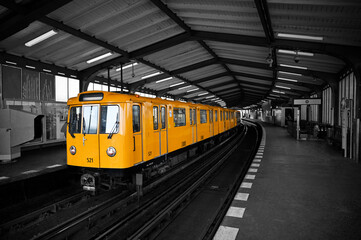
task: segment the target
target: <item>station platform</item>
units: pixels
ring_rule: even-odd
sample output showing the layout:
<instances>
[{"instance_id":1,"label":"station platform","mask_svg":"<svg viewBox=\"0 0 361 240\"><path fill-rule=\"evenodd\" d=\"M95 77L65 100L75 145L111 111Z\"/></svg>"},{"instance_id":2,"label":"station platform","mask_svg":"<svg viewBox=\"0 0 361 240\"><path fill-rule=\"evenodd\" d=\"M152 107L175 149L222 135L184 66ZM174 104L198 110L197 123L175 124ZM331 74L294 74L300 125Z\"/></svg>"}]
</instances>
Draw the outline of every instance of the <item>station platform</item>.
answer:
<instances>
[{"instance_id":1,"label":"station platform","mask_svg":"<svg viewBox=\"0 0 361 240\"><path fill-rule=\"evenodd\" d=\"M251 166L214 238L215 240L258 239L361 239L361 165L349 159L343 158L341 152L333 148L322 141L298 141L291 137L284 128L263 124L266 135Z\"/></svg>"},{"instance_id":2,"label":"station platform","mask_svg":"<svg viewBox=\"0 0 361 240\"><path fill-rule=\"evenodd\" d=\"M1 185L33 177L47 173L57 171L66 168L66 148L64 144L52 146L39 148L23 151L20 158L15 159L15 161L8 163L0 164L0 185Z\"/></svg>"}]
</instances>

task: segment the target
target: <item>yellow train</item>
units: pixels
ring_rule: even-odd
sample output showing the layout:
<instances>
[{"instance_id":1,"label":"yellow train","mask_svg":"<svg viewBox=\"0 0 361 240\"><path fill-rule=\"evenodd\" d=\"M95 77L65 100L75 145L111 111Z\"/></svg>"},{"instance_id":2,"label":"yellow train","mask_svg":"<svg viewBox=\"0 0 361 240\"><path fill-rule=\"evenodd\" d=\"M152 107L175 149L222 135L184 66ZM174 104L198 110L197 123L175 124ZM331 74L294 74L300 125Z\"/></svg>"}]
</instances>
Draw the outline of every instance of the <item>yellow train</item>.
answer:
<instances>
[{"instance_id":1,"label":"yellow train","mask_svg":"<svg viewBox=\"0 0 361 240\"><path fill-rule=\"evenodd\" d=\"M81 181L84 189L93 190L95 186L95 175L100 175L108 170L109 175L122 175L125 169L137 169L152 165L157 166L157 160L164 161L169 154L183 148L195 146L200 142L204 142L233 128L240 123L238 111L212 106L164 100L160 98L148 98L111 92L96 91L82 92L76 97L68 100L69 111L68 118L67 143L67 165L85 168L88 172L83 175Z\"/></svg>"}]
</instances>

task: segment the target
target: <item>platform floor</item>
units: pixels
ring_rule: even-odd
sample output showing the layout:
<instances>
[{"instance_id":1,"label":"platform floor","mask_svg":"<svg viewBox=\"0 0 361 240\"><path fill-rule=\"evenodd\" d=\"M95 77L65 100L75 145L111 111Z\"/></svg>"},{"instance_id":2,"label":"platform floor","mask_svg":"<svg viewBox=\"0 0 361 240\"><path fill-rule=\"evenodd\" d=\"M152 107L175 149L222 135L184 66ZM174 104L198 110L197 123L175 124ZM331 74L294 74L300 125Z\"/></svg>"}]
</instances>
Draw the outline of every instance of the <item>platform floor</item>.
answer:
<instances>
[{"instance_id":1,"label":"platform floor","mask_svg":"<svg viewBox=\"0 0 361 240\"><path fill-rule=\"evenodd\" d=\"M288 135L286 129L269 125L264 125L266 131L265 148L261 146L247 175L221 224L214 239L218 240L249 239L333 239L361 239L361 165L342 157L341 152L334 149L322 141L298 141Z\"/></svg>"},{"instance_id":2,"label":"platform floor","mask_svg":"<svg viewBox=\"0 0 361 240\"><path fill-rule=\"evenodd\" d=\"M65 144L41 148L21 152L21 157L10 163L0 164L0 185L12 182L21 180L50 172L57 171L61 169L66 168L66 149Z\"/></svg>"}]
</instances>

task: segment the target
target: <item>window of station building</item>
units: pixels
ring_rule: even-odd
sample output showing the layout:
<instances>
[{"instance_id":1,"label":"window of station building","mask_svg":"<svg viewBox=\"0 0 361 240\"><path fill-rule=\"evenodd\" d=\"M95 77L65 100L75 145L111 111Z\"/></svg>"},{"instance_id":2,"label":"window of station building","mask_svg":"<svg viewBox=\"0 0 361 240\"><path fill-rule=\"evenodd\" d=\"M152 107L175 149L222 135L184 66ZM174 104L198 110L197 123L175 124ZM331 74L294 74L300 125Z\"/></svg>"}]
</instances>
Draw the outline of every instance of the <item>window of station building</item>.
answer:
<instances>
[{"instance_id":1,"label":"window of station building","mask_svg":"<svg viewBox=\"0 0 361 240\"><path fill-rule=\"evenodd\" d=\"M174 123L175 127L185 126L186 124L186 112L185 108L175 108L173 109Z\"/></svg>"},{"instance_id":2,"label":"window of station building","mask_svg":"<svg viewBox=\"0 0 361 240\"><path fill-rule=\"evenodd\" d=\"M107 133L116 133L118 132L119 124L119 107L116 105L109 105L107 106L101 106L101 113L100 132L102 134Z\"/></svg>"},{"instance_id":3,"label":"window of station building","mask_svg":"<svg viewBox=\"0 0 361 240\"><path fill-rule=\"evenodd\" d=\"M159 107L155 106L153 108L153 129L156 130L158 129L158 108Z\"/></svg>"},{"instance_id":4,"label":"window of station building","mask_svg":"<svg viewBox=\"0 0 361 240\"><path fill-rule=\"evenodd\" d=\"M161 121L162 129L165 129L166 127L166 114L165 107L161 107Z\"/></svg>"},{"instance_id":5,"label":"window of station building","mask_svg":"<svg viewBox=\"0 0 361 240\"><path fill-rule=\"evenodd\" d=\"M203 123L207 123L207 110L200 110L200 123L202 124Z\"/></svg>"},{"instance_id":6,"label":"window of station building","mask_svg":"<svg viewBox=\"0 0 361 240\"><path fill-rule=\"evenodd\" d=\"M215 110L215 122L218 122L218 112L219 111Z\"/></svg>"},{"instance_id":7,"label":"window of station building","mask_svg":"<svg viewBox=\"0 0 361 240\"><path fill-rule=\"evenodd\" d=\"M68 79L69 91L69 98L76 97L78 95L79 91L79 80L77 79L70 78Z\"/></svg>"},{"instance_id":8,"label":"window of station building","mask_svg":"<svg viewBox=\"0 0 361 240\"><path fill-rule=\"evenodd\" d=\"M56 76L55 77L55 100L61 102L66 102L68 99L68 80L66 77Z\"/></svg>"},{"instance_id":9,"label":"window of station building","mask_svg":"<svg viewBox=\"0 0 361 240\"><path fill-rule=\"evenodd\" d=\"M102 91L102 85L97 83L94 83L93 91L94 90L98 90Z\"/></svg>"},{"instance_id":10,"label":"window of station building","mask_svg":"<svg viewBox=\"0 0 361 240\"><path fill-rule=\"evenodd\" d=\"M136 105L133 105L132 109L133 123L133 133L138 132L140 132L140 106Z\"/></svg>"},{"instance_id":11,"label":"window of station building","mask_svg":"<svg viewBox=\"0 0 361 240\"><path fill-rule=\"evenodd\" d=\"M79 92L79 81L78 79L68 78L56 75L55 78L55 100L61 102L66 102L69 98L74 97L76 97Z\"/></svg>"}]
</instances>

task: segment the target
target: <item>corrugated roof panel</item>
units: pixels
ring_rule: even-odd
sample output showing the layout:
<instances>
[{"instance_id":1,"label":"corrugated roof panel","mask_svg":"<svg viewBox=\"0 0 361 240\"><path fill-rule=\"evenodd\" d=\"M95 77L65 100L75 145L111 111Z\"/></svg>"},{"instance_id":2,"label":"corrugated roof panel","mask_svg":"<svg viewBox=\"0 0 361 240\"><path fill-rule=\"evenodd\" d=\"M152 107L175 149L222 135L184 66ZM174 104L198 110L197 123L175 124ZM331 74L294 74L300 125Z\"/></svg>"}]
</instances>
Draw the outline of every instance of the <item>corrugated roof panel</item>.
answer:
<instances>
[{"instance_id":1,"label":"corrugated roof panel","mask_svg":"<svg viewBox=\"0 0 361 240\"><path fill-rule=\"evenodd\" d=\"M278 53L277 56L278 64L284 64L295 65L299 66L306 67L311 70L313 70L333 73L337 73L342 70L344 66L344 62L336 58L330 56L318 54L316 54L312 57L304 56L299 56L299 60L296 64L294 60L295 56L294 55L282 54Z\"/></svg>"},{"instance_id":2,"label":"corrugated roof panel","mask_svg":"<svg viewBox=\"0 0 361 240\"><path fill-rule=\"evenodd\" d=\"M268 2L270 14L272 21L273 28L275 32L283 32L287 33L311 35L324 37L323 42L331 43L355 45L360 45L361 41L361 19L358 17L361 13L361 5L359 1L349 1L346 3L342 1L334 2L316 0L305 3L296 3L292 0L284 1L272 0Z\"/></svg>"},{"instance_id":3,"label":"corrugated roof panel","mask_svg":"<svg viewBox=\"0 0 361 240\"><path fill-rule=\"evenodd\" d=\"M170 86L171 85L179 83L184 81L177 78L173 78L173 79L166 81L158 83L154 82L146 84L145 85L144 87L149 88L154 90L159 91L163 89L169 88Z\"/></svg>"},{"instance_id":4,"label":"corrugated roof panel","mask_svg":"<svg viewBox=\"0 0 361 240\"><path fill-rule=\"evenodd\" d=\"M236 83L233 83L229 84L225 84L224 86L215 88L210 87L209 89L212 91L217 92L222 90L227 89L232 87L237 88L238 92L239 91L238 86Z\"/></svg>"},{"instance_id":5,"label":"corrugated roof panel","mask_svg":"<svg viewBox=\"0 0 361 240\"><path fill-rule=\"evenodd\" d=\"M213 58L205 49L201 47L199 43L195 42L187 42L180 44L155 53L143 58L160 66L162 66L166 69L171 71L203 61Z\"/></svg>"},{"instance_id":6,"label":"corrugated roof panel","mask_svg":"<svg viewBox=\"0 0 361 240\"><path fill-rule=\"evenodd\" d=\"M257 75L260 76L271 77L273 76L273 72L272 69L268 70L265 69L255 68L248 67L236 65L227 64L231 71L236 72L251 74Z\"/></svg>"},{"instance_id":7,"label":"corrugated roof panel","mask_svg":"<svg viewBox=\"0 0 361 240\"><path fill-rule=\"evenodd\" d=\"M208 66L194 70L189 72L183 73L181 75L186 78L189 79L198 79L221 73L225 71L223 67L221 65L217 64L213 64L213 65Z\"/></svg>"},{"instance_id":8,"label":"corrugated roof panel","mask_svg":"<svg viewBox=\"0 0 361 240\"><path fill-rule=\"evenodd\" d=\"M228 82L233 81L233 78L230 76L226 76L224 77L218 78L216 79L201 83L199 85L203 87L208 88L213 85L220 84L224 82L224 83Z\"/></svg>"},{"instance_id":9,"label":"corrugated roof panel","mask_svg":"<svg viewBox=\"0 0 361 240\"><path fill-rule=\"evenodd\" d=\"M305 92L309 92L312 90L309 88L305 87L294 84L292 84L276 81L275 83L275 87L280 86L280 88L277 89L285 89L281 87L284 87L289 88L296 90L305 91Z\"/></svg>"},{"instance_id":10,"label":"corrugated roof panel","mask_svg":"<svg viewBox=\"0 0 361 240\"><path fill-rule=\"evenodd\" d=\"M266 58L267 57L269 53L269 48L255 46L236 44L226 43L210 41L206 41L206 42L219 57L223 58L227 58L247 61L264 63Z\"/></svg>"},{"instance_id":11,"label":"corrugated roof panel","mask_svg":"<svg viewBox=\"0 0 361 240\"><path fill-rule=\"evenodd\" d=\"M235 1L237 0L229 1L205 0L199 0L193 1L189 0L185 1L168 0L166 3L170 9L171 9L189 26L194 30L221 32L258 36L264 36L264 34L257 11L257 10L253 1Z\"/></svg>"},{"instance_id":12,"label":"corrugated roof panel","mask_svg":"<svg viewBox=\"0 0 361 240\"><path fill-rule=\"evenodd\" d=\"M272 81L262 80L256 78L252 78L244 77L237 76L236 78L241 81L244 82L255 83L264 84L271 85L272 83Z\"/></svg>"},{"instance_id":13,"label":"corrugated roof panel","mask_svg":"<svg viewBox=\"0 0 361 240\"><path fill-rule=\"evenodd\" d=\"M240 83L240 85L246 89L247 87L252 88L260 89L263 90L267 91L270 89L267 87L256 86L251 84Z\"/></svg>"}]
</instances>

